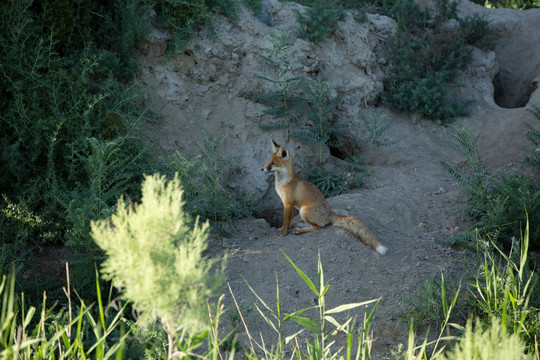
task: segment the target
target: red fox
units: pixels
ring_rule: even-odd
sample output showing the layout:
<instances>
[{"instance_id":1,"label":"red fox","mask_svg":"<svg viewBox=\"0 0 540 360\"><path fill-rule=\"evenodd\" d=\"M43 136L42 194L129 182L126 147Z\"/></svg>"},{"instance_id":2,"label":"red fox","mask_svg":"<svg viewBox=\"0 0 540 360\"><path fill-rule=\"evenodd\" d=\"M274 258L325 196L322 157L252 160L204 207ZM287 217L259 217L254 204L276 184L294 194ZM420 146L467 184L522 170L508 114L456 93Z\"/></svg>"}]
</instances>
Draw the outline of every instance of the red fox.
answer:
<instances>
[{"instance_id":1,"label":"red fox","mask_svg":"<svg viewBox=\"0 0 540 360\"><path fill-rule=\"evenodd\" d=\"M268 163L263 167L262 172L275 172L275 188L284 205L284 215L281 236L287 236L294 210L298 208L302 220L311 226L305 227L295 227L292 232L297 235L314 231L331 224L335 225L351 233L365 244L370 246L383 256L388 249L380 243L372 232L359 220L351 216L339 216L334 214L325 198L316 186L295 174L293 161L289 151L272 140L274 151Z\"/></svg>"}]
</instances>

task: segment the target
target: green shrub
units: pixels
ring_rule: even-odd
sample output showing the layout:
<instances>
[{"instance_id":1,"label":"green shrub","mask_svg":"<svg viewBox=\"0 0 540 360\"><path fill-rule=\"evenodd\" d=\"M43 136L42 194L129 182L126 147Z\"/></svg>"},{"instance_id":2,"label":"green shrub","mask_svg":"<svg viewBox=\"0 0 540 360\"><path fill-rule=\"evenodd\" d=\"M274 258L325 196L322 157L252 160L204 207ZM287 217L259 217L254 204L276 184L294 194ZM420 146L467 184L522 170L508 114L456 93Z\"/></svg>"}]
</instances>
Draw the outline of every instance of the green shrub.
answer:
<instances>
[{"instance_id":1,"label":"green shrub","mask_svg":"<svg viewBox=\"0 0 540 360\"><path fill-rule=\"evenodd\" d=\"M319 166L308 172L305 175L306 180L312 183L319 188L319 189L325 197L332 196L336 196L340 194L344 191L345 179L339 174L333 171L328 170L322 166Z\"/></svg>"},{"instance_id":2,"label":"green shrub","mask_svg":"<svg viewBox=\"0 0 540 360\"><path fill-rule=\"evenodd\" d=\"M126 81L131 78L134 70L133 50L135 43L144 35L148 4L142 1L115 1L105 4L87 1L17 1L2 2L0 9L0 124L0 186L1 192L0 209L1 237L6 244L24 241L22 248L30 249L35 245L66 242L83 251L76 257L90 261L84 276L91 286L94 270L92 254L84 253L96 249L88 235L89 220L105 216L120 194L127 192L136 197L141 174L148 167L144 159L145 145L140 136L139 128L149 118L141 91ZM99 159L99 152L107 152L106 158ZM12 259L18 256L16 252L10 255Z\"/></svg>"},{"instance_id":3,"label":"green shrub","mask_svg":"<svg viewBox=\"0 0 540 360\"><path fill-rule=\"evenodd\" d=\"M183 191L177 178L167 181L165 176L154 175L146 177L142 185L142 196L140 205L126 206L123 199L119 199L115 213L109 219L92 222L92 236L96 242L107 254L107 258L102 265L102 271L108 279L121 288L125 297L133 302L136 309L159 319L168 335L169 341L169 358L172 356L176 341L185 333L193 334L204 329L208 325L207 310L207 303L223 283L223 267L213 267L212 262L201 256L207 245L209 223L200 224L197 218L192 228L190 218L184 211Z\"/></svg>"},{"instance_id":4,"label":"green shrub","mask_svg":"<svg viewBox=\"0 0 540 360\"><path fill-rule=\"evenodd\" d=\"M222 156L222 146L225 136L220 136L213 139L204 134L202 144L195 144L199 154L190 158L178 152L173 156L167 159L167 166L174 173L178 173L179 178L186 193L186 211L194 216L199 216L204 220L209 220L213 228L227 235L226 226L235 220L249 216L253 210L253 195L247 194L242 196L231 191L231 184L230 177L233 173L232 160Z\"/></svg>"},{"instance_id":5,"label":"green shrub","mask_svg":"<svg viewBox=\"0 0 540 360\"><path fill-rule=\"evenodd\" d=\"M379 111L375 113L371 113L366 116L362 116L360 117L363 124L370 137L371 144L380 147L385 147L397 144L397 143L401 142L402 138L392 140L388 138L380 139L387 130L391 128L393 124L389 118Z\"/></svg>"},{"instance_id":6,"label":"green shrub","mask_svg":"<svg viewBox=\"0 0 540 360\"><path fill-rule=\"evenodd\" d=\"M319 151L318 164L322 166L323 158L323 147L326 145L332 148L338 148L344 145L337 138L344 133L344 127L335 120L331 118L332 113L334 112L341 101L338 95L333 96L333 89L319 77L315 80L310 78L301 82L299 87L302 91L302 99L307 105L305 110L306 114L305 119L308 125L304 126L299 126L299 129L292 134L294 138L307 143L319 143Z\"/></svg>"},{"instance_id":7,"label":"green shrub","mask_svg":"<svg viewBox=\"0 0 540 360\"><path fill-rule=\"evenodd\" d=\"M492 323L487 328L480 323L476 323L473 329L472 320L468 321L463 334L452 348L442 355L441 359L454 360L484 360L533 359L533 355L527 352L524 343L517 334L509 333L502 327L498 318L494 318Z\"/></svg>"},{"instance_id":8,"label":"green shrub","mask_svg":"<svg viewBox=\"0 0 540 360\"><path fill-rule=\"evenodd\" d=\"M486 48L493 46L493 38L489 36L487 22L477 17L470 19L460 20L462 26L452 29L446 26L448 19L458 19L456 13L456 3L440 0L436 2L436 15L431 19L427 12L422 11L413 0L394 2L387 10L387 14L396 19L398 27L396 36L387 41L388 48L387 57L389 63L387 76L384 80L384 89L381 95L382 101L393 108L407 113L415 112L427 118L446 121L457 116L466 114L466 108L470 102L461 102L452 98L449 84L455 77L458 71L464 69L471 59L471 50L465 45L474 44Z\"/></svg>"},{"instance_id":9,"label":"green shrub","mask_svg":"<svg viewBox=\"0 0 540 360\"><path fill-rule=\"evenodd\" d=\"M533 229L531 246L538 246L538 238L540 230L536 224L540 224L540 192L537 186L529 176L516 171L505 174L490 175L484 168L477 147L478 136L473 139L467 129L455 127L450 129L448 141L452 148L466 159L461 166L454 166L442 161L443 165L465 189L467 199L464 211L471 217L473 223L465 233L457 236L455 240L473 249L475 248L476 236L472 229L477 229L481 232L486 233L505 249L512 247L513 237L518 234L527 221L527 212Z\"/></svg>"},{"instance_id":10,"label":"green shrub","mask_svg":"<svg viewBox=\"0 0 540 360\"><path fill-rule=\"evenodd\" d=\"M171 54L175 54L185 49L202 28L206 29L211 36L215 36L213 24L216 20L216 14L224 15L231 19L236 20L238 17L238 4L232 0L219 1L221 0L165 0L156 2L154 8L157 14L156 25L168 29L172 35L169 52Z\"/></svg>"},{"instance_id":11,"label":"green shrub","mask_svg":"<svg viewBox=\"0 0 540 360\"><path fill-rule=\"evenodd\" d=\"M268 123L262 123L258 126L264 130L285 129L287 142L290 138L291 130L305 114L307 105L304 99L297 94L302 79L292 74L292 66L295 61L296 52L292 50L289 44L292 35L285 28L281 27L276 31L270 31L267 36L270 43L270 48L260 48L262 58L272 70L273 74L271 77L259 75L259 78L272 84L278 89L269 93L263 93L255 95L253 99L269 107L263 112L272 117L272 121Z\"/></svg>"},{"instance_id":12,"label":"green shrub","mask_svg":"<svg viewBox=\"0 0 540 360\"><path fill-rule=\"evenodd\" d=\"M299 32L300 37L316 43L320 42L326 39L333 29L333 25L344 16L343 8L338 2L333 0L329 1L325 0L312 0L307 4L309 7L304 14L297 12L298 21L300 25Z\"/></svg>"}]
</instances>

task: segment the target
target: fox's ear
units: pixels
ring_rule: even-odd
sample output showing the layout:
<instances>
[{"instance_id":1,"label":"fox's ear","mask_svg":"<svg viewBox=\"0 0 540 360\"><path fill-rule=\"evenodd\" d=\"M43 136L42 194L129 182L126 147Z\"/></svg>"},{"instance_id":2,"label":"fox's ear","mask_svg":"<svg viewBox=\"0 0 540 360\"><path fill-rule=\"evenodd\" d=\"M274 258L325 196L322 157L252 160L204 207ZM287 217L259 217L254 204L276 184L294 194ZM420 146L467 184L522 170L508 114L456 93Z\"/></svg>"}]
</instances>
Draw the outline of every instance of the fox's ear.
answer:
<instances>
[{"instance_id":1,"label":"fox's ear","mask_svg":"<svg viewBox=\"0 0 540 360\"><path fill-rule=\"evenodd\" d=\"M287 160L289 158L289 154L287 150L288 149L282 148L281 149L279 153L280 158L283 160Z\"/></svg>"},{"instance_id":2,"label":"fox's ear","mask_svg":"<svg viewBox=\"0 0 540 360\"><path fill-rule=\"evenodd\" d=\"M274 153L275 151L276 153L281 146L274 141L272 138L271 141L274 149Z\"/></svg>"}]
</instances>

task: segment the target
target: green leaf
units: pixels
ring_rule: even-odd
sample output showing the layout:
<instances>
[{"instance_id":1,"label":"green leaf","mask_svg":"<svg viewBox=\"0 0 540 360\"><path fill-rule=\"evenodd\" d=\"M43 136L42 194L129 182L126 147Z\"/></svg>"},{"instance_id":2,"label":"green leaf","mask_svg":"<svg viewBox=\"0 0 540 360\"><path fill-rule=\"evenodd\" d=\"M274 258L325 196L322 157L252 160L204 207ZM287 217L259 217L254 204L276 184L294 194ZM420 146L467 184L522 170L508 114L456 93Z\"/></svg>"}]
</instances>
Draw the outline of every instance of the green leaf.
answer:
<instances>
[{"instance_id":1,"label":"green leaf","mask_svg":"<svg viewBox=\"0 0 540 360\"><path fill-rule=\"evenodd\" d=\"M313 292L315 294L319 297L319 293L317 289L314 284L304 272L298 268L294 262L288 257L286 253L282 251L284 255L304 281L309 287Z\"/></svg>"},{"instance_id":2,"label":"green leaf","mask_svg":"<svg viewBox=\"0 0 540 360\"><path fill-rule=\"evenodd\" d=\"M367 301L358 303L352 303L340 305L334 308L325 311L325 314L331 314L338 313L353 309L361 306L365 306L370 304L376 302L380 301L380 299L375 299Z\"/></svg>"}]
</instances>

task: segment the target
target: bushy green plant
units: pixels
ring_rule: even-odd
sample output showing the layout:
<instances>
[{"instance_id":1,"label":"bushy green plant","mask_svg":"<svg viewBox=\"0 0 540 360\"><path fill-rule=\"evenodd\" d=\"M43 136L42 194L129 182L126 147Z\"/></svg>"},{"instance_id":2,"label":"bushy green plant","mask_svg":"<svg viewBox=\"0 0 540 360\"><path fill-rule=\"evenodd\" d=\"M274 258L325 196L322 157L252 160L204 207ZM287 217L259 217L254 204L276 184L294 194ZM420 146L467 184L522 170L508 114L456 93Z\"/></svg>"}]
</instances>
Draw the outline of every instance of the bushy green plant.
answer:
<instances>
[{"instance_id":1,"label":"bushy green plant","mask_svg":"<svg viewBox=\"0 0 540 360\"><path fill-rule=\"evenodd\" d=\"M536 224L540 223L540 191L530 177L517 171L505 174L490 175L483 167L482 160L477 147L478 137L472 138L468 129L451 126L448 140L451 147L461 155L465 157L465 161L459 166L451 165L442 161L443 165L465 189L467 199L464 211L472 218L473 222L468 231L454 239L474 250L476 238L473 229L478 229L489 234L495 241L506 249L510 248L512 244L512 238L518 233L527 220L526 212L529 212L529 219L534 228L532 239L538 239L538 229ZM536 241L532 245L537 246Z\"/></svg>"},{"instance_id":2,"label":"bushy green plant","mask_svg":"<svg viewBox=\"0 0 540 360\"><path fill-rule=\"evenodd\" d=\"M241 196L232 192L230 186L230 177L233 172L232 159L224 157L222 146L225 136L219 136L213 139L204 134L202 144L195 144L199 154L190 158L178 152L168 159L168 166L173 172L177 172L186 194L186 211L194 216L199 216L204 220L209 220L214 228L225 234L227 233L225 225L235 220L251 215L253 208L253 196L249 194Z\"/></svg>"},{"instance_id":3,"label":"bushy green plant","mask_svg":"<svg viewBox=\"0 0 540 360\"><path fill-rule=\"evenodd\" d=\"M525 149L526 153L526 162L533 166L537 171L540 171L540 150L538 150L540 147L540 131L536 130L530 123L526 123L527 129L526 135L528 139L534 147L533 149ZM535 119L540 121L540 107L536 105L532 105L532 108L526 110L533 115Z\"/></svg>"},{"instance_id":4,"label":"bushy green plant","mask_svg":"<svg viewBox=\"0 0 540 360\"><path fill-rule=\"evenodd\" d=\"M220 14L234 20L238 19L238 4L232 0L219 1L221 0L164 0L155 2L154 9L157 15L156 25L168 29L172 35L170 43L170 53L173 54L185 49L198 33L202 29L206 29L211 36L215 36L214 28L213 26L216 20L216 14Z\"/></svg>"},{"instance_id":5,"label":"bushy green plant","mask_svg":"<svg viewBox=\"0 0 540 360\"><path fill-rule=\"evenodd\" d=\"M319 189L325 197L338 195L343 192L345 185L345 180L343 176L333 171L328 170L322 166L318 166L305 174L306 180L312 183L319 188Z\"/></svg>"},{"instance_id":6,"label":"bushy green plant","mask_svg":"<svg viewBox=\"0 0 540 360\"><path fill-rule=\"evenodd\" d=\"M259 78L272 84L278 89L269 93L265 93L257 94L253 99L269 107L263 112L271 116L273 121L269 123L262 123L258 126L265 130L284 129L286 133L286 141L288 141L290 136L291 130L306 113L306 101L297 94L301 78L292 74L292 66L295 61L296 52L291 49L289 42L292 36L285 28L281 27L276 31L270 31L266 37L270 43L270 48L260 48L262 59L267 63L274 73L273 77L258 75Z\"/></svg>"},{"instance_id":7,"label":"bushy green plant","mask_svg":"<svg viewBox=\"0 0 540 360\"><path fill-rule=\"evenodd\" d=\"M293 137L301 141L308 143L319 143L319 151L318 164L322 166L323 158L323 147L326 145L332 148L339 148L344 144L337 139L337 137L344 134L344 127L339 123L331 119L332 112L335 111L340 102L339 96L333 96L333 90L329 85L319 77L316 79L305 79L300 85L304 97L302 97L307 105L305 110L306 114L307 126L300 126L298 131L293 132Z\"/></svg>"},{"instance_id":8,"label":"bushy green plant","mask_svg":"<svg viewBox=\"0 0 540 360\"><path fill-rule=\"evenodd\" d=\"M527 353L526 348L524 343L517 334L506 332L499 322L498 318L494 318L492 324L486 328L478 321L473 328L471 319L467 322L464 333L459 339L454 346L441 356L441 359L452 360L484 360L533 359L532 353Z\"/></svg>"},{"instance_id":9,"label":"bushy green plant","mask_svg":"<svg viewBox=\"0 0 540 360\"><path fill-rule=\"evenodd\" d=\"M380 137L389 129L394 125L385 115L380 112L371 113L366 116L360 116L361 120L370 137L371 144L380 147L384 147L394 145L400 142L403 138L399 138L394 140L387 138L380 140Z\"/></svg>"},{"instance_id":10,"label":"bushy green plant","mask_svg":"<svg viewBox=\"0 0 540 360\"><path fill-rule=\"evenodd\" d=\"M139 135L139 126L149 118L143 105L144 97L137 87L124 82L131 77L128 62L134 43L144 31L142 22L126 23L129 19L149 10L143 2L114 1L102 7L95 2L84 1L74 2L63 1L35 2L17 0L1 3L0 8L0 111L0 154L0 180L2 217L0 221L7 225L0 233L6 243L25 238L25 248L46 243L60 243L74 239L91 247L87 231L90 218L103 216L102 210L113 205L117 197L126 190L135 192L142 170L147 167L143 160L144 144ZM112 155L107 161L109 168L103 171L89 172L90 162L95 160L93 142L106 145ZM89 279L93 276L93 263L88 269ZM16 217L13 209L19 209Z\"/></svg>"},{"instance_id":11,"label":"bushy green plant","mask_svg":"<svg viewBox=\"0 0 540 360\"><path fill-rule=\"evenodd\" d=\"M310 6L305 12L304 14L297 12L298 21L300 25L299 34L301 37L313 42L317 43L322 41L328 37L332 31L334 24L344 16L343 8L339 2L334 0L312 0L306 5Z\"/></svg>"},{"instance_id":12,"label":"bushy green plant","mask_svg":"<svg viewBox=\"0 0 540 360\"><path fill-rule=\"evenodd\" d=\"M183 192L178 177L167 182L166 176L156 175L146 177L142 185L142 196L140 205L126 206L123 199L119 199L115 213L109 219L92 222L92 236L100 247L106 252L107 258L102 265L102 271L106 277L122 289L124 296L132 301L138 310L159 319L168 335L169 341L169 358L174 353L176 341L189 334L202 330L207 324L207 303L223 282L223 268L218 266L212 270L212 262L202 257L202 252L206 249L209 223L200 224L198 220L191 226L191 218L184 212Z\"/></svg>"},{"instance_id":13,"label":"bushy green plant","mask_svg":"<svg viewBox=\"0 0 540 360\"><path fill-rule=\"evenodd\" d=\"M447 121L452 118L466 113L467 101L461 102L452 98L449 84L455 77L458 70L463 70L471 58L471 52L466 45L471 43L489 47L493 42L481 40L488 35L487 23L479 18L461 20L461 26L454 29L445 26L448 19L457 19L455 3L444 0L436 1L436 15L431 19L427 12L422 11L413 0L393 2L387 11L397 21L398 29L395 37L389 39L387 57L389 62L388 75L384 80L384 89L381 95L382 101L395 109L405 112L415 112L427 118Z\"/></svg>"}]
</instances>

